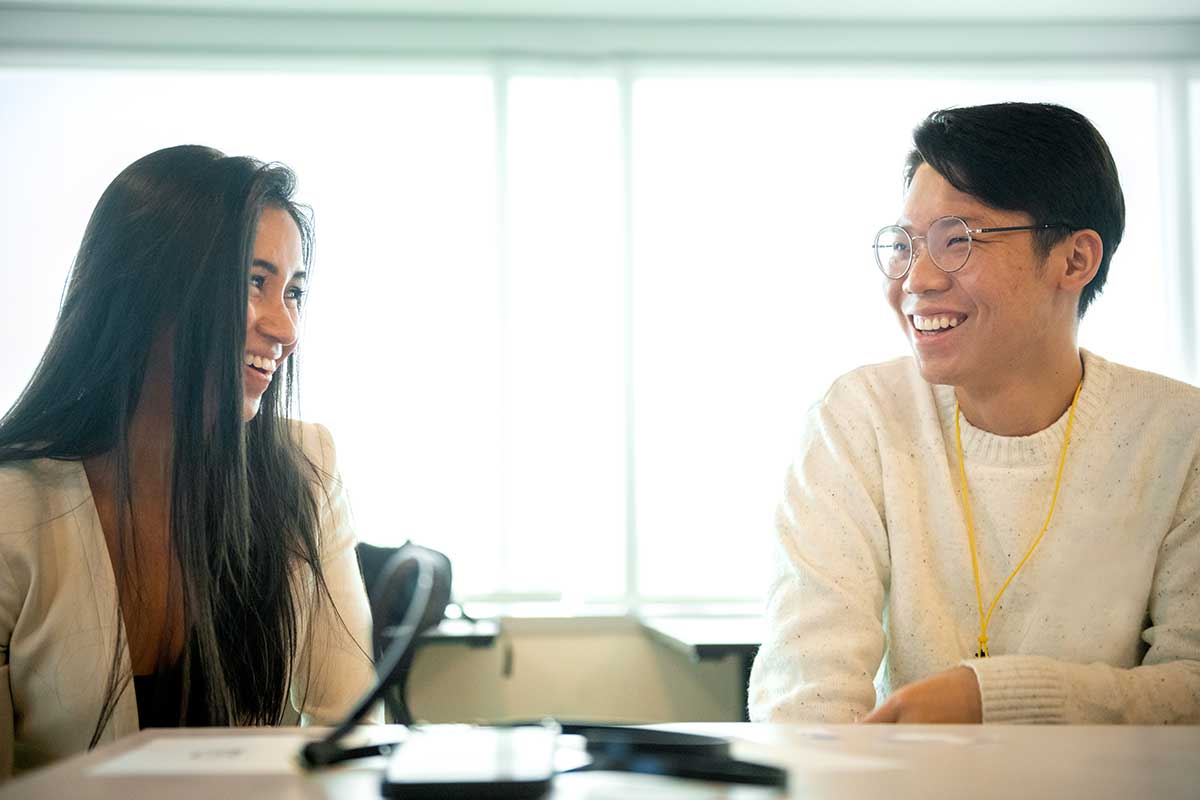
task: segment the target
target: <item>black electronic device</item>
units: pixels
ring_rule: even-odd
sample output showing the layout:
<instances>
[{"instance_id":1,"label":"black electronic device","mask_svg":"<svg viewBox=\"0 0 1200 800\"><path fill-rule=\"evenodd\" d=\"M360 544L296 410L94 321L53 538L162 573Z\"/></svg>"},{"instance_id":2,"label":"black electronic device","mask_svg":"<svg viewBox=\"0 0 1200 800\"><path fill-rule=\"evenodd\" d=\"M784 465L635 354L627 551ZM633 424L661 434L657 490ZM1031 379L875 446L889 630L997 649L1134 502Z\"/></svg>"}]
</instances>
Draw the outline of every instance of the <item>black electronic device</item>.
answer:
<instances>
[{"instance_id":1,"label":"black electronic device","mask_svg":"<svg viewBox=\"0 0 1200 800\"><path fill-rule=\"evenodd\" d=\"M494 727L454 726L411 727L404 741L346 748L340 744L390 686L394 685L415 642L419 621L430 605L435 567L429 555L415 548L411 554L397 553L384 568L379 593L385 601L411 576L416 588L399 626L383 626L383 636L390 641L377 664L377 680L339 725L322 739L305 744L298 755L304 769L317 769L348 760L386 754L391 758L381 787L385 796L432 800L464 796L510 800L539 797L548 791L557 769L556 752L560 733L583 736L590 763L569 767L562 771L618 771L678 777L697 780L787 788L788 778L786 769L731 758L730 743L725 738L664 730L608 725L548 722ZM379 606L390 609L394 605L387 601Z\"/></svg>"},{"instance_id":2,"label":"black electronic device","mask_svg":"<svg viewBox=\"0 0 1200 800\"><path fill-rule=\"evenodd\" d=\"M467 797L500 800L517 800L540 797L548 791L556 771L555 758L559 732L558 725L548 724L499 728L455 725L442 725L413 728L404 742L391 753L381 789L384 796L428 800Z\"/></svg>"},{"instance_id":3,"label":"black electronic device","mask_svg":"<svg viewBox=\"0 0 1200 800\"><path fill-rule=\"evenodd\" d=\"M787 770L779 767L733 759L729 740L719 737L660 729L581 723L561 723L562 732L582 736L586 742L586 752L592 759L590 764L569 771L616 771L669 776L698 780L772 787L786 790L788 783Z\"/></svg>"},{"instance_id":4,"label":"black electronic device","mask_svg":"<svg viewBox=\"0 0 1200 800\"><path fill-rule=\"evenodd\" d=\"M413 548L411 552L397 551L385 565L374 592L380 600L373 605L384 608L394 608L394 596L412 579L415 583L412 598L398 626L386 626L382 620L375 620L376 633L391 641L377 662L375 683L350 711L346 718L322 739L305 744L299 754L299 763L306 769L315 769L348 760L380 754L389 749L391 745L372 745L347 749L339 743L353 730L390 687L394 686L415 644L419 623L429 608L437 566L431 553L421 548Z\"/></svg>"}]
</instances>

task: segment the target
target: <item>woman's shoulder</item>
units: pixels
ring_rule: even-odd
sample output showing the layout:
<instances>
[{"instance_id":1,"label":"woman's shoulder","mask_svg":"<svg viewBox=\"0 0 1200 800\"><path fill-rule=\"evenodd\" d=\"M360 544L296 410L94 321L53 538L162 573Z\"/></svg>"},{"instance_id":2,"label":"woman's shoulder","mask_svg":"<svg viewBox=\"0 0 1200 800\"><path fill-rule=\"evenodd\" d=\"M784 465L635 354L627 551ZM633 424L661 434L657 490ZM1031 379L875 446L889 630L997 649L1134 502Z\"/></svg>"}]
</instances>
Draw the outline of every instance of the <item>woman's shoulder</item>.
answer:
<instances>
[{"instance_id":1,"label":"woman's shoulder","mask_svg":"<svg viewBox=\"0 0 1200 800\"><path fill-rule=\"evenodd\" d=\"M293 419L289 421L292 438L299 446L305 457L321 471L332 474L336 469L336 449L332 435L327 427L319 423Z\"/></svg>"},{"instance_id":2,"label":"woman's shoulder","mask_svg":"<svg viewBox=\"0 0 1200 800\"><path fill-rule=\"evenodd\" d=\"M89 500L90 492L81 462L77 460L60 460L41 458L0 464L0 509L4 510L0 518L0 535L25 533L61 519Z\"/></svg>"},{"instance_id":3,"label":"woman's shoulder","mask_svg":"<svg viewBox=\"0 0 1200 800\"><path fill-rule=\"evenodd\" d=\"M354 545L348 502L336 460L336 452L332 435L326 427L320 424L290 419L292 438L300 445L304 456L315 469L315 495L324 527L320 532L323 553L338 552Z\"/></svg>"}]
</instances>

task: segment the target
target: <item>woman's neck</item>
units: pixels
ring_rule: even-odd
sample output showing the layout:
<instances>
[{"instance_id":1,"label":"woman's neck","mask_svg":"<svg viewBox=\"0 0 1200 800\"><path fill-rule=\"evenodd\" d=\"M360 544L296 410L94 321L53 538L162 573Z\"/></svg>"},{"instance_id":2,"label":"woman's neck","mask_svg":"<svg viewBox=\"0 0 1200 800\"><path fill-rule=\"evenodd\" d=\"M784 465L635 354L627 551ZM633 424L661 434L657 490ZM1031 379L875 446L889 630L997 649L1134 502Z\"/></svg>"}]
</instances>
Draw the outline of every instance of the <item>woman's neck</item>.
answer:
<instances>
[{"instance_id":1,"label":"woman's neck","mask_svg":"<svg viewBox=\"0 0 1200 800\"><path fill-rule=\"evenodd\" d=\"M169 507L172 460L172 429L170 399L150 387L145 387L130 422L125 444L129 473L129 489L142 513L157 510L164 514ZM94 494L103 491L112 496L117 485L117 450L84 460L84 464Z\"/></svg>"},{"instance_id":2,"label":"woman's neck","mask_svg":"<svg viewBox=\"0 0 1200 800\"><path fill-rule=\"evenodd\" d=\"M974 427L1001 436L1027 436L1048 428L1069 408L1083 374L1083 366L1079 350L1073 346L1062 354L981 386L955 386L955 392L961 412Z\"/></svg>"}]
</instances>

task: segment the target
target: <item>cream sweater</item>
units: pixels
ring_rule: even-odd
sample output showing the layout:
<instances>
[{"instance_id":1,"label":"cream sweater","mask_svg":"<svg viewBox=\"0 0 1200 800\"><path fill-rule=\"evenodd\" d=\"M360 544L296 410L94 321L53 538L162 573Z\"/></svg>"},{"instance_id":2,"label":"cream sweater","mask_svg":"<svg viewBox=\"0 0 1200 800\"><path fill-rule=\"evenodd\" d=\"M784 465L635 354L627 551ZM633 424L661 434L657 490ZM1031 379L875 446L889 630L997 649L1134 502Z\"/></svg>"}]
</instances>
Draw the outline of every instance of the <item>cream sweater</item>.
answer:
<instances>
[{"instance_id":1,"label":"cream sweater","mask_svg":"<svg viewBox=\"0 0 1200 800\"><path fill-rule=\"evenodd\" d=\"M974 668L980 684L984 722L1135 723L1200 722L1200 389L1083 353L1085 371L1056 513L1042 543L1004 594L988 628L990 658L975 659L979 620L958 476L952 387L927 385L909 358L863 368L840 378L812 411L777 514L775 545L777 567L767 602L768 634L753 666L749 690L750 717L755 720L848 722L866 713L895 689L961 663ZM1046 517L1067 421L1066 414L1049 428L1027 437L1000 437L961 423L985 609L1031 544Z\"/></svg>"},{"instance_id":2,"label":"cream sweater","mask_svg":"<svg viewBox=\"0 0 1200 800\"><path fill-rule=\"evenodd\" d=\"M84 468L80 462L41 459L0 466L0 782L12 772L39 766L86 749L106 696L107 671L116 651L119 621L114 573ZM292 674L291 700L302 724L336 724L373 682L374 672L370 657L370 612L357 561L349 508L337 470L333 440L322 426L301 423L301 445L329 482L318 494L322 567L333 603L310 604L316 589L310 576L300 610L299 650ZM100 739L103 744L139 730L135 690L130 683L118 700ZM121 674L131 673L128 647L120 649ZM368 722L383 722L380 710L375 708Z\"/></svg>"}]
</instances>

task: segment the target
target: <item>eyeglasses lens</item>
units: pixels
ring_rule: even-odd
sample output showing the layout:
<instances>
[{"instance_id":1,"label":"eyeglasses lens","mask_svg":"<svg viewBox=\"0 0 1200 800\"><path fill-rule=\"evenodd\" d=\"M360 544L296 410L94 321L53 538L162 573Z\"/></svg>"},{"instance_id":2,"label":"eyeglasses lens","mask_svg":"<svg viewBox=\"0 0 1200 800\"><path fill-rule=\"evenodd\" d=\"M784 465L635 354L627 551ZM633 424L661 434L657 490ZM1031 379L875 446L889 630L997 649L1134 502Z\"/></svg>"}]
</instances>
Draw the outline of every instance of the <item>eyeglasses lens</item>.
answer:
<instances>
[{"instance_id":1,"label":"eyeglasses lens","mask_svg":"<svg viewBox=\"0 0 1200 800\"><path fill-rule=\"evenodd\" d=\"M911 240L903 228L891 226L883 229L877 234L874 251L877 264L886 277L895 279L900 277L908 270L911 248Z\"/></svg>"},{"instance_id":2,"label":"eyeglasses lens","mask_svg":"<svg viewBox=\"0 0 1200 800\"><path fill-rule=\"evenodd\" d=\"M965 221L952 217L945 217L935 221L930 227L926 235L915 237L923 240L935 265L945 272L955 272L965 264L971 250L971 237ZM904 228L889 225L878 232L874 246L876 262L881 271L889 278L898 279L908 272L915 252L918 247Z\"/></svg>"},{"instance_id":3,"label":"eyeglasses lens","mask_svg":"<svg viewBox=\"0 0 1200 800\"><path fill-rule=\"evenodd\" d=\"M927 238L930 254L936 265L946 272L956 271L964 265L969 255L971 247L971 239L967 226L962 220L950 216L935 221L928 231Z\"/></svg>"}]
</instances>

